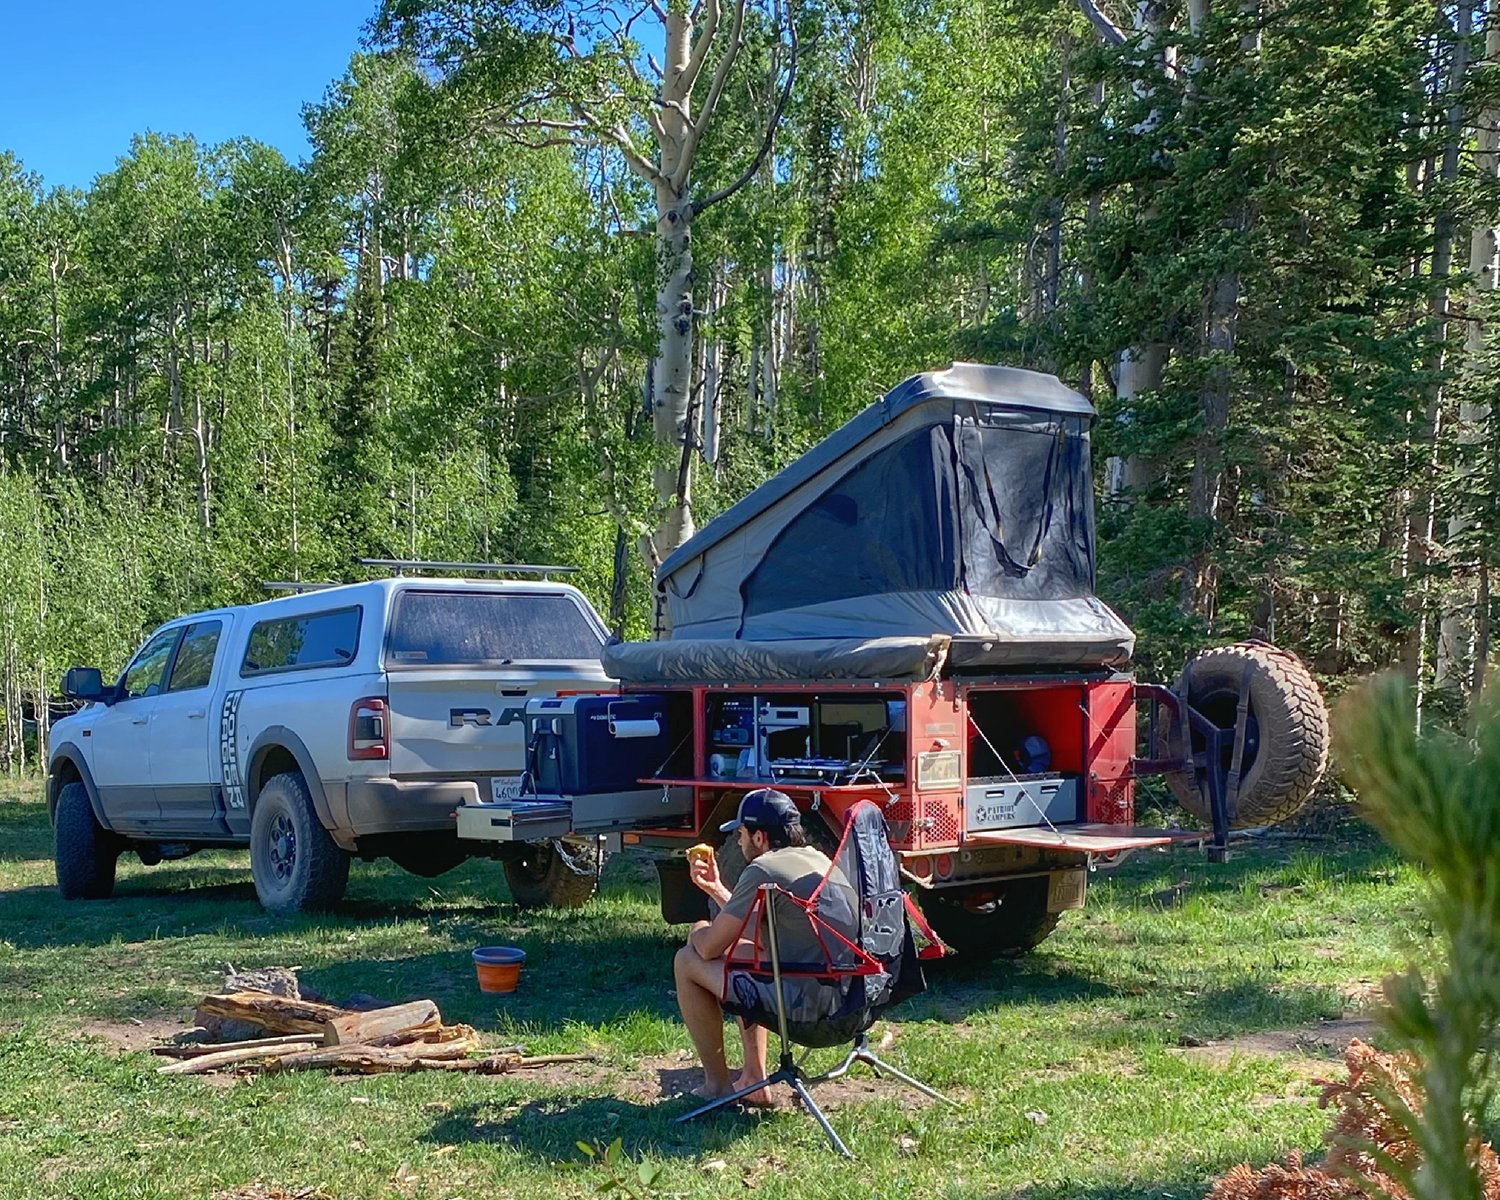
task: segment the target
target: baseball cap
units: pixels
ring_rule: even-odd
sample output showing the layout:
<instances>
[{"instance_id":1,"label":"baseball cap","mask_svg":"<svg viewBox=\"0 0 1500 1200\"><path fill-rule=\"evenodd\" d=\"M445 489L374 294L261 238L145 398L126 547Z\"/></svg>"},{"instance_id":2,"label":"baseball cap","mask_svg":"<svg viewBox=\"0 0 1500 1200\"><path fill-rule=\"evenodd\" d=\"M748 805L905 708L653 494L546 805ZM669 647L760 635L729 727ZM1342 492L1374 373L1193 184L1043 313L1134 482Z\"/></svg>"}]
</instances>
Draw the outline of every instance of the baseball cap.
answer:
<instances>
[{"instance_id":1,"label":"baseball cap","mask_svg":"<svg viewBox=\"0 0 1500 1200\"><path fill-rule=\"evenodd\" d=\"M736 817L720 826L721 832L730 833L737 831L742 825L751 829L788 828L800 824L800 813L788 795L774 788L759 788L746 793L740 804Z\"/></svg>"}]
</instances>

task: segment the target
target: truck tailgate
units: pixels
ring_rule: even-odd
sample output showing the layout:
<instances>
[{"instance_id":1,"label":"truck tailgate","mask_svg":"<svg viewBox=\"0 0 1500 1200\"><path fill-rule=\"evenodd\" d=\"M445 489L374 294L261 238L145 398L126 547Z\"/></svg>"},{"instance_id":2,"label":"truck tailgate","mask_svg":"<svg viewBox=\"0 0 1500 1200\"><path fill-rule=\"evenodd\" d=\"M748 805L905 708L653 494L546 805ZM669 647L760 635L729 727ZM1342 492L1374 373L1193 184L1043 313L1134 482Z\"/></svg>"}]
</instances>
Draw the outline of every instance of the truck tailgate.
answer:
<instances>
[{"instance_id":1,"label":"truck tailgate","mask_svg":"<svg viewBox=\"0 0 1500 1200\"><path fill-rule=\"evenodd\" d=\"M525 738L524 708L528 699L561 693L610 691L614 686L595 661L575 663L515 664L493 669L411 668L389 671L388 696L391 775L402 777L519 775L524 768Z\"/></svg>"}]
</instances>

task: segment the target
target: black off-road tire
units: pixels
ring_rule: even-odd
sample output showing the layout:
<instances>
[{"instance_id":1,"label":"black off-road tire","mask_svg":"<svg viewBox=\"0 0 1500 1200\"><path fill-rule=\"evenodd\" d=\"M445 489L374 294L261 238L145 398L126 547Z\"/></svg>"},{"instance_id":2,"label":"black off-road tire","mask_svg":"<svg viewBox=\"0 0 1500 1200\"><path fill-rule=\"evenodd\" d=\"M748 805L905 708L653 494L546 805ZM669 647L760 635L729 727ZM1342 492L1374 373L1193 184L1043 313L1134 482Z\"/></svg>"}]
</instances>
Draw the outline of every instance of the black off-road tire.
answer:
<instances>
[{"instance_id":1,"label":"black off-road tire","mask_svg":"<svg viewBox=\"0 0 1500 1200\"><path fill-rule=\"evenodd\" d=\"M982 961L1017 957L1035 948L1055 931L1062 914L1047 912L1048 876L1038 876L966 887L918 891L918 904L939 937L964 959Z\"/></svg>"},{"instance_id":2,"label":"black off-road tire","mask_svg":"<svg viewBox=\"0 0 1500 1200\"><path fill-rule=\"evenodd\" d=\"M117 859L124 845L118 837L102 828L95 815L85 786L81 781L65 784L59 793L54 819L54 859L59 892L64 899L104 899L111 896L115 882Z\"/></svg>"},{"instance_id":3,"label":"black off-road tire","mask_svg":"<svg viewBox=\"0 0 1500 1200\"><path fill-rule=\"evenodd\" d=\"M250 846L252 872L258 897L265 910L278 913L327 910L339 902L347 885L351 857L336 845L316 815L307 785L301 774L290 772L273 776L259 792L252 817Z\"/></svg>"},{"instance_id":4,"label":"black off-road tire","mask_svg":"<svg viewBox=\"0 0 1500 1200\"><path fill-rule=\"evenodd\" d=\"M516 903L523 908L580 908L596 893L605 857L602 845L595 839L552 839L544 842L526 843L522 855L504 860L503 868L507 884Z\"/></svg>"},{"instance_id":5,"label":"black off-road tire","mask_svg":"<svg viewBox=\"0 0 1500 1200\"><path fill-rule=\"evenodd\" d=\"M1187 700L1220 728L1234 728L1240 687L1248 667L1250 700L1240 788L1228 815L1231 829L1279 823L1299 811L1326 771L1330 743L1329 720L1320 689L1300 660L1288 652L1264 643L1246 642L1202 652L1189 662ZM1187 810L1206 822L1212 820L1207 800L1199 791L1190 770L1168 774L1169 787ZM1181 724L1174 728L1174 751L1181 753ZM1202 751L1201 742L1195 737L1194 751Z\"/></svg>"}]
</instances>

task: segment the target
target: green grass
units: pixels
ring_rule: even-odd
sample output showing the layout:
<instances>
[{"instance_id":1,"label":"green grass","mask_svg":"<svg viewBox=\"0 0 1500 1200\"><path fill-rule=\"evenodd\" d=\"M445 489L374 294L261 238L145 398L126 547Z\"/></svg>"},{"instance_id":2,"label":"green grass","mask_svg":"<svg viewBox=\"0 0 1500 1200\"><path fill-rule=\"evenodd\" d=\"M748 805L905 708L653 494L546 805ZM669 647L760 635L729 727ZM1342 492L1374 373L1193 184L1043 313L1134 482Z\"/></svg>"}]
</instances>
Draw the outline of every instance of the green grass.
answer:
<instances>
[{"instance_id":1,"label":"green grass","mask_svg":"<svg viewBox=\"0 0 1500 1200\"><path fill-rule=\"evenodd\" d=\"M673 1125L683 1105L642 1095L643 1063L687 1081L686 1041L671 991L670 958L683 933L660 922L649 862L629 854L611 862L600 897L578 912L521 912L510 903L497 865L478 862L428 882L384 864L355 864L347 900L332 916L269 917L256 906L245 854L211 853L148 869L125 858L114 900L64 904L53 889L50 837L37 785L0 787L0 1197L211 1197L245 1188L353 1199L591 1195L607 1177L575 1144L621 1138L628 1155L664 1164L654 1191L670 1196L850 1197L1198 1197L1228 1165L1318 1150L1327 1119L1316 1107L1314 1075L1340 1073L1333 1057L1186 1052L1180 1046L1304 1028L1351 1011L1423 936L1417 876L1372 839L1244 852L1218 867L1187 851L1140 855L1117 872L1093 875L1088 906L1026 960L980 968L952 960L930 971L930 991L899 1009L891 1058L966 1103L958 1114L888 1090L847 1093L832 1120L860 1159L848 1166L832 1158L815 1124L794 1110ZM395 1001L431 996L449 1021L468 1021L496 1043L523 1040L537 1053L592 1050L601 1062L573 1072L481 1078L436 1074L341 1079L321 1074L249 1077L233 1082L157 1076L152 1055L119 1049L114 1032L189 1019L197 997L218 987L225 964L299 966L303 980L334 999L362 992ZM519 993L487 998L474 987L470 948L517 943L530 955Z\"/></svg>"}]
</instances>

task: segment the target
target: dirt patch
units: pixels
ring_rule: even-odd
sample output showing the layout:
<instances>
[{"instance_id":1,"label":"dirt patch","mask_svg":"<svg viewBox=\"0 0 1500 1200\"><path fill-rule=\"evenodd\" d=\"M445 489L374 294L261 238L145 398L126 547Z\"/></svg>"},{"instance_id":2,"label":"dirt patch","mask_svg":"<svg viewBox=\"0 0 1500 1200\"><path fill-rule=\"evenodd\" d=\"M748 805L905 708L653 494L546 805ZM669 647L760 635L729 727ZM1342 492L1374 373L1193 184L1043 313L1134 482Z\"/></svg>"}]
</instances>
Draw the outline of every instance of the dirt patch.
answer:
<instances>
[{"instance_id":1,"label":"dirt patch","mask_svg":"<svg viewBox=\"0 0 1500 1200\"><path fill-rule=\"evenodd\" d=\"M103 1040L114 1053L143 1052L160 1043L168 1041L190 1026L183 1019L164 1016L118 1022L99 1020L89 1022L83 1026L81 1032L85 1035Z\"/></svg>"},{"instance_id":2,"label":"dirt patch","mask_svg":"<svg viewBox=\"0 0 1500 1200\"><path fill-rule=\"evenodd\" d=\"M588 1087L643 1104L676 1101L702 1082L702 1072L691 1052L681 1051L671 1054L645 1057L626 1067L597 1062L568 1063L523 1070L501 1078L524 1080L540 1093ZM856 1064L848 1076L818 1085L814 1093L820 1105L830 1111L896 1097L907 1107L925 1107L934 1101L894 1079L876 1077L868 1067ZM164 1017L120 1022L97 1020L83 1026L82 1034L102 1040L112 1053L147 1052L155 1045L170 1041L191 1027L186 1021ZM237 1191L221 1193L215 1200L296 1200L318 1193L289 1193L252 1184ZM248 1076L231 1069L192 1077L194 1081L213 1087L231 1087ZM876 1054L888 1054L897 1037L892 1031L874 1045ZM789 1088L777 1087L778 1099L782 1107L795 1103ZM357 1082L369 1077L362 1075L333 1076L337 1082ZM838 1061L829 1053L826 1063L820 1056L817 1069L828 1069Z\"/></svg>"},{"instance_id":3,"label":"dirt patch","mask_svg":"<svg viewBox=\"0 0 1500 1200\"><path fill-rule=\"evenodd\" d=\"M1369 1040L1378 1035L1381 1026L1374 1020L1367 1018L1345 1018L1294 1029L1260 1031L1199 1046L1186 1047L1180 1051L1186 1058L1218 1065L1226 1064L1235 1054L1262 1057L1292 1057L1340 1060L1352 1039Z\"/></svg>"},{"instance_id":4,"label":"dirt patch","mask_svg":"<svg viewBox=\"0 0 1500 1200\"><path fill-rule=\"evenodd\" d=\"M674 1054L648 1057L624 1071L596 1068L590 1075L575 1070L565 1078L574 1084L584 1079L592 1079L608 1086L619 1096L648 1104L673 1101L681 1097L685 1104L692 1089L702 1083L703 1076L694 1056L685 1051ZM931 1098L893 1079L876 1077L868 1067L857 1064L847 1076L817 1085L813 1093L819 1105L830 1111L898 1097L906 1108L922 1108L934 1103ZM789 1106L795 1102L789 1088L778 1086L775 1090L779 1106ZM824 1063L820 1058L818 1069L829 1069L837 1060ZM527 1079L539 1073L527 1072ZM579 1064L586 1070L593 1065Z\"/></svg>"},{"instance_id":5,"label":"dirt patch","mask_svg":"<svg viewBox=\"0 0 1500 1200\"><path fill-rule=\"evenodd\" d=\"M268 1187L257 1182L233 1190L216 1193L213 1200L331 1200L327 1193L314 1189L301 1189L291 1192L278 1188Z\"/></svg>"}]
</instances>

